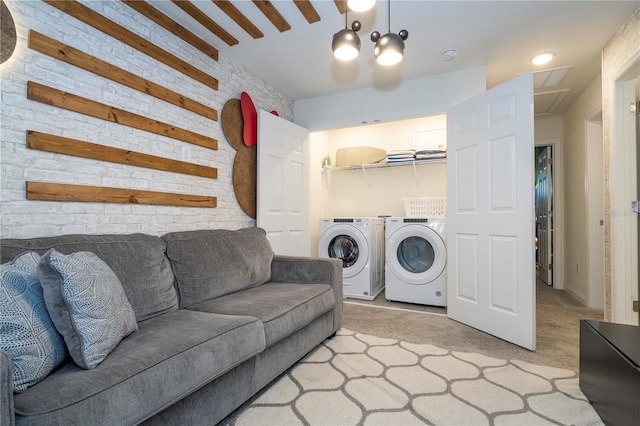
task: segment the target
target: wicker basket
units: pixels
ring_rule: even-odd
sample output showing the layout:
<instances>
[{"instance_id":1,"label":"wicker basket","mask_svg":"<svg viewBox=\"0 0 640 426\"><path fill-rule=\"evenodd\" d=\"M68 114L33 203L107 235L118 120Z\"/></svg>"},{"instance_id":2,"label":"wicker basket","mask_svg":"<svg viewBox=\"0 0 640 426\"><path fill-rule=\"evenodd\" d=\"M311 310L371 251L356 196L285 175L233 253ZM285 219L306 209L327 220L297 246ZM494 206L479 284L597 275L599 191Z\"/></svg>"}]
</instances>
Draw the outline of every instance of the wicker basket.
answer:
<instances>
[{"instance_id":1,"label":"wicker basket","mask_svg":"<svg viewBox=\"0 0 640 426\"><path fill-rule=\"evenodd\" d=\"M407 217L447 217L447 197L414 197L412 198L402 198L405 209L405 213Z\"/></svg>"}]
</instances>

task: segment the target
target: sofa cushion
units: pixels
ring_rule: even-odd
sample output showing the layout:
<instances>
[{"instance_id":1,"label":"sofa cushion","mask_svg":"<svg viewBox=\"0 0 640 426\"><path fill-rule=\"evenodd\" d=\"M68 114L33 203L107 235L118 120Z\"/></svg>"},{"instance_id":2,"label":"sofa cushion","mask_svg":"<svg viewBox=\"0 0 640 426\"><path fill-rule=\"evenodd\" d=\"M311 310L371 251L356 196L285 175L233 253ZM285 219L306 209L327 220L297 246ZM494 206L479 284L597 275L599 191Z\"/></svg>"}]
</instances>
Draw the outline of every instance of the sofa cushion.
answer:
<instances>
[{"instance_id":1,"label":"sofa cushion","mask_svg":"<svg viewBox=\"0 0 640 426\"><path fill-rule=\"evenodd\" d=\"M120 280L128 300L134 309L137 321L142 321L170 310L177 308L178 300L173 284L174 277L168 260L164 254L166 246L160 237L142 234L132 234L128 235L73 235L28 239L0 239L0 261L4 263L27 251L34 251L41 255L53 248L62 253L67 254L82 251L93 252L109 266Z\"/></svg>"},{"instance_id":2,"label":"sofa cushion","mask_svg":"<svg viewBox=\"0 0 640 426\"><path fill-rule=\"evenodd\" d=\"M66 256L52 248L42 258L38 267L38 274L43 290L47 309L57 329L63 336L72 358L79 367L86 369L96 368L123 338L138 329L133 309L128 301L118 278L108 265L92 252L77 252Z\"/></svg>"},{"instance_id":3,"label":"sofa cushion","mask_svg":"<svg viewBox=\"0 0 640 426\"><path fill-rule=\"evenodd\" d=\"M13 261L0 266L0 348L6 351L11 357L13 377L13 391L21 392L43 379L67 358L67 349L63 339L54 326L46 308L43 293L37 274L37 269L40 257L37 253L29 252L20 256Z\"/></svg>"},{"instance_id":4,"label":"sofa cushion","mask_svg":"<svg viewBox=\"0 0 640 426\"><path fill-rule=\"evenodd\" d=\"M266 237L266 232L259 228L247 228L238 230L205 230L169 233L162 236L167 245L167 255L170 260L176 279L180 300L180 307L184 308L200 302L208 300L243 289L258 286L270 280L273 251Z\"/></svg>"},{"instance_id":5,"label":"sofa cushion","mask_svg":"<svg viewBox=\"0 0 640 426\"><path fill-rule=\"evenodd\" d=\"M185 310L177 310L139 323L139 331L125 338L103 362L93 370L82 370L73 363L66 363L37 385L16 396L14 401L16 414L23 416L24 423L41 424L64 424L67 419L86 419L78 424L94 424L99 420L99 424L135 424L175 402L264 349L264 331L259 320L252 317L228 316Z\"/></svg>"},{"instance_id":6,"label":"sofa cushion","mask_svg":"<svg viewBox=\"0 0 640 426\"><path fill-rule=\"evenodd\" d=\"M244 290L191 306L189 309L222 314L255 316L263 322L266 340L266 346L268 347L297 331L334 307L335 299L332 287L326 284L301 284L279 283L268 283L261 286Z\"/></svg>"}]
</instances>

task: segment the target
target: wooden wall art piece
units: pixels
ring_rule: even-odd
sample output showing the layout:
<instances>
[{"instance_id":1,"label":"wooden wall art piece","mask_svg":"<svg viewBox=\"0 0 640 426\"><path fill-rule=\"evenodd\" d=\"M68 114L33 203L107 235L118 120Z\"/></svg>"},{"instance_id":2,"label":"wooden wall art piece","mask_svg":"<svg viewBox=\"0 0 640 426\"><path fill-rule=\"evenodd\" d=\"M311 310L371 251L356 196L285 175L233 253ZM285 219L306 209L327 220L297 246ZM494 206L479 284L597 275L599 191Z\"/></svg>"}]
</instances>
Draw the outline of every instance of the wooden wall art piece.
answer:
<instances>
[{"instance_id":1,"label":"wooden wall art piece","mask_svg":"<svg viewBox=\"0 0 640 426\"><path fill-rule=\"evenodd\" d=\"M214 78L197 68L173 55L123 27L98 13L76 1L43 0L48 4L93 27L166 65L171 67L184 74L216 90L218 89L218 81Z\"/></svg>"},{"instance_id":2,"label":"wooden wall art piece","mask_svg":"<svg viewBox=\"0 0 640 426\"><path fill-rule=\"evenodd\" d=\"M217 204L217 197L183 194L179 194L140 190L93 186L78 185L44 182L26 181L26 199L31 200L60 201L93 202L124 203L158 205L166 205L188 207L200 207L215 208Z\"/></svg>"},{"instance_id":3,"label":"wooden wall art piece","mask_svg":"<svg viewBox=\"0 0 640 426\"><path fill-rule=\"evenodd\" d=\"M251 97L245 92L241 92L241 105L242 117L244 122L243 133L243 140L245 145L250 147L257 144L257 111Z\"/></svg>"},{"instance_id":4,"label":"wooden wall art piece","mask_svg":"<svg viewBox=\"0 0 640 426\"><path fill-rule=\"evenodd\" d=\"M0 1L0 25L1 29L0 38L0 63L3 63L9 59L13 53L15 49L17 39L15 23L11 14L4 1Z\"/></svg>"},{"instance_id":5,"label":"wooden wall art piece","mask_svg":"<svg viewBox=\"0 0 640 426\"><path fill-rule=\"evenodd\" d=\"M217 121L218 115L216 110L179 94L118 67L37 32L30 29L28 37L28 47L34 50L121 84L198 114L210 119Z\"/></svg>"},{"instance_id":6,"label":"wooden wall art piece","mask_svg":"<svg viewBox=\"0 0 640 426\"><path fill-rule=\"evenodd\" d=\"M239 204L243 211L250 217L256 219L256 187L257 165L257 145L247 146L243 143L243 120L241 106L241 101L238 99L230 99L225 104L221 113L221 123L223 132L229 143L237 151L233 165L233 185L235 194Z\"/></svg>"},{"instance_id":7,"label":"wooden wall art piece","mask_svg":"<svg viewBox=\"0 0 640 426\"><path fill-rule=\"evenodd\" d=\"M123 110L34 82L28 80L27 87L27 95L28 99L55 106L87 115L168 137L211 149L217 150L217 140L200 134Z\"/></svg>"},{"instance_id":8,"label":"wooden wall art piece","mask_svg":"<svg viewBox=\"0 0 640 426\"><path fill-rule=\"evenodd\" d=\"M147 154L96 144L34 131L27 129L27 147L33 149L116 163L190 175L215 179L217 178L217 169L211 167L164 158Z\"/></svg>"}]
</instances>

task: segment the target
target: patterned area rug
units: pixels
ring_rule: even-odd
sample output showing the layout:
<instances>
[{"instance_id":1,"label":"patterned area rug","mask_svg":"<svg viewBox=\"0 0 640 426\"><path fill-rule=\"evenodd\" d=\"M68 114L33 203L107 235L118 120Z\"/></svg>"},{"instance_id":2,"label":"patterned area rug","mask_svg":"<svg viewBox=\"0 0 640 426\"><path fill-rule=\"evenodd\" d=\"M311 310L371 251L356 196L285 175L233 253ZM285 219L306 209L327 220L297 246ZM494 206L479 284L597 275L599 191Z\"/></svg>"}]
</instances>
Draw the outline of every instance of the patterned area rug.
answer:
<instances>
[{"instance_id":1,"label":"patterned area rug","mask_svg":"<svg viewBox=\"0 0 640 426\"><path fill-rule=\"evenodd\" d=\"M577 375L574 371L493 358L475 353L453 352L427 344L420 345L356 333L341 329L333 339L327 340L285 374L232 420L231 425L436 425L603 425L600 419L579 388Z\"/></svg>"}]
</instances>

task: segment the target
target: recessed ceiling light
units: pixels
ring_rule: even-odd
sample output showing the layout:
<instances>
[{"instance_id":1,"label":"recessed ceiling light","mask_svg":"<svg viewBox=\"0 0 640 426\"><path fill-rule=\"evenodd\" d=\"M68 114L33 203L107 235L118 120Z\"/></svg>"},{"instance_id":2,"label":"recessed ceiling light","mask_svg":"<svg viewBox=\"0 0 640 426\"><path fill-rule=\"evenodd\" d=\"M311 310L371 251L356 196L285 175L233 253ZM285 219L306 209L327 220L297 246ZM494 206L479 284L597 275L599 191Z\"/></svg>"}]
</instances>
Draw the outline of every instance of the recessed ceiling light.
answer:
<instances>
[{"instance_id":1,"label":"recessed ceiling light","mask_svg":"<svg viewBox=\"0 0 640 426\"><path fill-rule=\"evenodd\" d=\"M446 49L442 52L442 57L444 61L451 61L455 59L457 55L457 53L456 49L450 48Z\"/></svg>"},{"instance_id":2,"label":"recessed ceiling light","mask_svg":"<svg viewBox=\"0 0 640 426\"><path fill-rule=\"evenodd\" d=\"M531 59L531 62L535 65L541 65L545 64L549 62L554 58L555 54L551 52L546 52L535 56L535 57Z\"/></svg>"}]
</instances>

